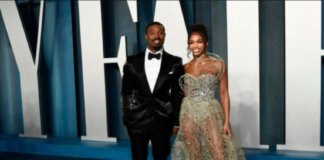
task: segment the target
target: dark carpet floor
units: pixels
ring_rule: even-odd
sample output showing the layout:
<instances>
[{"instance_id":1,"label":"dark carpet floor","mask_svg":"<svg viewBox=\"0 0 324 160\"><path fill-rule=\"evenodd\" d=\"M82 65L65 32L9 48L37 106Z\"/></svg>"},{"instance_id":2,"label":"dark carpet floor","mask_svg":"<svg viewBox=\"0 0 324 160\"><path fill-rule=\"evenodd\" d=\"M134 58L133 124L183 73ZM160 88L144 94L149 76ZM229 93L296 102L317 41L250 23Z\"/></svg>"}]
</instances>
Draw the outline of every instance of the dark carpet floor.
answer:
<instances>
[{"instance_id":1,"label":"dark carpet floor","mask_svg":"<svg viewBox=\"0 0 324 160\"><path fill-rule=\"evenodd\" d=\"M56 156L40 155L30 154L20 153L16 153L0 152L0 160L97 160L99 159L82 158L76 158L64 157Z\"/></svg>"}]
</instances>

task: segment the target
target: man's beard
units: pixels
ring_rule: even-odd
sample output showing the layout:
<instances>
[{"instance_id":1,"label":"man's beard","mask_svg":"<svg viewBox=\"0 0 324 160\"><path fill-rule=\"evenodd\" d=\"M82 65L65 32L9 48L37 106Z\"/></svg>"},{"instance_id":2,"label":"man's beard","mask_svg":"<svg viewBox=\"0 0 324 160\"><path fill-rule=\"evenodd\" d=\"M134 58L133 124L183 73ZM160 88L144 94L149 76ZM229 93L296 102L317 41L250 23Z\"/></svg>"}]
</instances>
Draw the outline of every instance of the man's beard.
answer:
<instances>
[{"instance_id":1,"label":"man's beard","mask_svg":"<svg viewBox=\"0 0 324 160\"><path fill-rule=\"evenodd\" d=\"M163 45L156 47L153 46L153 49L157 51L161 49Z\"/></svg>"}]
</instances>

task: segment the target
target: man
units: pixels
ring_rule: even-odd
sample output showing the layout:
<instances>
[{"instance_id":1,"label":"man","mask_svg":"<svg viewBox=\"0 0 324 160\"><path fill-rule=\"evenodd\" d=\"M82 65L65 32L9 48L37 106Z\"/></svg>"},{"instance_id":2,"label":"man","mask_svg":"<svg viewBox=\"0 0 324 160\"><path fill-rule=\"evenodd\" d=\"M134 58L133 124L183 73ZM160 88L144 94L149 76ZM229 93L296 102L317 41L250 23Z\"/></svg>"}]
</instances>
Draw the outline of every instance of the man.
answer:
<instances>
[{"instance_id":1,"label":"man","mask_svg":"<svg viewBox=\"0 0 324 160\"><path fill-rule=\"evenodd\" d=\"M163 49L163 45L165 37L165 28L160 22L153 22L146 27L146 32L145 37L147 41L147 46L146 50L136 55L129 56L123 70L124 73L122 83L123 118L124 124L127 128L130 139L133 160L146 160L148 156L148 146L150 139L153 151L153 156L155 160L166 160L170 152L170 144L171 134L176 135L178 131L180 106L183 96L183 92L179 84L179 77L184 74L184 70L181 58L169 54ZM171 89L171 95L168 93Z\"/></svg>"}]
</instances>

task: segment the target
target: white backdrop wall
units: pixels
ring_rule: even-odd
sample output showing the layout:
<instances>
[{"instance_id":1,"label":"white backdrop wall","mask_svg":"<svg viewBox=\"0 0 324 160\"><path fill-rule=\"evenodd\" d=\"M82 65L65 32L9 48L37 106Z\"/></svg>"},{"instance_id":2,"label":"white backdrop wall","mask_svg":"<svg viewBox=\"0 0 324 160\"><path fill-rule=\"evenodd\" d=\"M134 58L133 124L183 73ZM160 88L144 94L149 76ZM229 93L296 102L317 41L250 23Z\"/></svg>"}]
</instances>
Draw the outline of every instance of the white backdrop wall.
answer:
<instances>
[{"instance_id":1,"label":"white backdrop wall","mask_svg":"<svg viewBox=\"0 0 324 160\"><path fill-rule=\"evenodd\" d=\"M260 111L259 94L259 32L258 1L228 1L227 4L228 40L228 69L229 89L231 104L231 114L230 112L232 126L237 135L237 136L243 147L260 148L264 148L269 146L261 146L259 141L260 139L260 120L259 115Z\"/></svg>"},{"instance_id":2,"label":"white backdrop wall","mask_svg":"<svg viewBox=\"0 0 324 160\"><path fill-rule=\"evenodd\" d=\"M321 1L286 1L286 73L286 145L282 145L278 146L279 149L300 150L319 151L323 151L324 147L320 147L320 106L321 70L321 55L324 55L324 51L321 48Z\"/></svg>"}]
</instances>

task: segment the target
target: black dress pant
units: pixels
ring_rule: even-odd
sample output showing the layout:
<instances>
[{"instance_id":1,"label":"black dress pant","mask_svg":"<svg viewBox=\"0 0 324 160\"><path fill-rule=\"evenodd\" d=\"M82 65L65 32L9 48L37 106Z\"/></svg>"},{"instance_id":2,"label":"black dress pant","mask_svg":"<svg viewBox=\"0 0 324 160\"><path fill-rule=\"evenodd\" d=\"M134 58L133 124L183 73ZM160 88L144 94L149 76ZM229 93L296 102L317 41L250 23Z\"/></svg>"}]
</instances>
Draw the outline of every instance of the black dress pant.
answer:
<instances>
[{"instance_id":1,"label":"black dress pant","mask_svg":"<svg viewBox=\"0 0 324 160\"><path fill-rule=\"evenodd\" d=\"M148 154L148 148L149 140L151 140L153 155L154 160L167 160L168 156L170 153L171 148L170 144L172 132L172 128L173 126L169 127L150 127L149 131L145 134L135 133L128 129L128 133L130 138L132 154L132 159L135 160L147 160Z\"/></svg>"}]
</instances>

